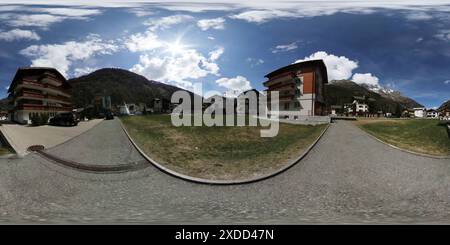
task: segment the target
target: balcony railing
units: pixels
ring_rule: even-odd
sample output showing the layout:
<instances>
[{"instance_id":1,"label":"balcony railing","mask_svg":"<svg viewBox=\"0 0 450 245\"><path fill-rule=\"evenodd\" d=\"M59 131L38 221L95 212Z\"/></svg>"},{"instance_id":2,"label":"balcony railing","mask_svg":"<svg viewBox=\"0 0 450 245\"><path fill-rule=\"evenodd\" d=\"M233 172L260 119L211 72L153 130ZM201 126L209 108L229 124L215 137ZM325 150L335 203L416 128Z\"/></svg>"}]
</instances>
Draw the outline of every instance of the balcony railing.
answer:
<instances>
[{"instance_id":1,"label":"balcony railing","mask_svg":"<svg viewBox=\"0 0 450 245\"><path fill-rule=\"evenodd\" d=\"M63 89L59 87L48 84L44 84L32 81L23 80L21 85L30 86L41 88L46 88L54 90L65 95L66 97L70 97L70 95L67 90Z\"/></svg>"},{"instance_id":2,"label":"balcony railing","mask_svg":"<svg viewBox=\"0 0 450 245\"><path fill-rule=\"evenodd\" d=\"M17 97L15 98L21 97L38 98L42 98L42 100L45 96L43 94L34 92L24 91L19 92L15 97Z\"/></svg>"},{"instance_id":3,"label":"balcony railing","mask_svg":"<svg viewBox=\"0 0 450 245\"><path fill-rule=\"evenodd\" d=\"M53 111L71 111L73 108L70 106L51 106L35 104L19 104L16 108L19 110L34 110Z\"/></svg>"},{"instance_id":4,"label":"balcony railing","mask_svg":"<svg viewBox=\"0 0 450 245\"><path fill-rule=\"evenodd\" d=\"M40 100L50 100L61 103L70 104L71 102L71 100L66 97L62 96L54 95L45 95L40 93L32 92L21 91L14 97L15 99L24 98Z\"/></svg>"}]
</instances>

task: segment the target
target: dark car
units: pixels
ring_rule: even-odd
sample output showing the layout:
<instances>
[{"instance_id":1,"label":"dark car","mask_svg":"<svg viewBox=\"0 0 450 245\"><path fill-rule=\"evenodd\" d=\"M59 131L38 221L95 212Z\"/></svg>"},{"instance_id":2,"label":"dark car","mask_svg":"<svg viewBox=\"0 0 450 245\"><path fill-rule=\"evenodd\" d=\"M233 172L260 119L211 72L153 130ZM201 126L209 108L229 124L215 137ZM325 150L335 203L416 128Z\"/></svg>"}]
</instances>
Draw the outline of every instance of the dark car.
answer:
<instances>
[{"instance_id":1,"label":"dark car","mask_svg":"<svg viewBox=\"0 0 450 245\"><path fill-rule=\"evenodd\" d=\"M50 125L59 126L76 126L78 123L78 121L74 113L68 112L64 113L60 113L50 119Z\"/></svg>"},{"instance_id":2,"label":"dark car","mask_svg":"<svg viewBox=\"0 0 450 245\"><path fill-rule=\"evenodd\" d=\"M110 120L114 119L114 114L111 112L106 112L105 115L105 120Z\"/></svg>"}]
</instances>

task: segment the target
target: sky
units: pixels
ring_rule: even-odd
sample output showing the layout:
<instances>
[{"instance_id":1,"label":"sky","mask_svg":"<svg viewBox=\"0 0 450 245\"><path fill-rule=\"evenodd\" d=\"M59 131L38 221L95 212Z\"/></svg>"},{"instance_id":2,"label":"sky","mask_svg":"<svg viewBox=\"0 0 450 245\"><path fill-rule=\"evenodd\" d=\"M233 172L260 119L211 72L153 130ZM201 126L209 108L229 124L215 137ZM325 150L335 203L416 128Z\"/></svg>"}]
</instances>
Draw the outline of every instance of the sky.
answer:
<instances>
[{"instance_id":1,"label":"sky","mask_svg":"<svg viewBox=\"0 0 450 245\"><path fill-rule=\"evenodd\" d=\"M15 1L1 0L0 5L0 97L6 97L8 87L18 67L35 66L55 67L67 78L77 77L105 67L119 67L142 75L149 79L192 90L195 83L201 83L204 90L212 90L231 95L250 88L264 90L265 75L276 69L297 62L314 59L323 59L327 67L329 80L349 79L361 84L368 84L375 88L399 91L427 107L437 107L450 98L450 3L446 1L319 1L230 1L224 2L199 0L168 2L138 0L131 2L117 0L99 1L71 0L51 1Z\"/></svg>"}]
</instances>

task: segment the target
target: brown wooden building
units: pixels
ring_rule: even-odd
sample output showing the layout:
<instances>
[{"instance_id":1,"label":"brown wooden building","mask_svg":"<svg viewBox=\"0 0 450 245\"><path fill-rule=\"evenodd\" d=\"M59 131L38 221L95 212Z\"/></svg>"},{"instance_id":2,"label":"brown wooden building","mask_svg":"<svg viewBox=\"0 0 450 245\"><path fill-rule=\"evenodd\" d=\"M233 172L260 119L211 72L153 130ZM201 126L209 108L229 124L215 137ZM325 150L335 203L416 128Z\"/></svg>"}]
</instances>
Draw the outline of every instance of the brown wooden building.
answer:
<instances>
[{"instance_id":1,"label":"brown wooden building","mask_svg":"<svg viewBox=\"0 0 450 245\"><path fill-rule=\"evenodd\" d=\"M270 73L265 76L268 80L264 82L264 86L268 87L267 92L270 99L270 91L279 91L279 116L282 118L288 118L295 119L301 116L318 116L325 115L326 111L324 97L324 85L328 83L327 72L324 62L321 60L311 60L309 61L301 62L286 66L276 70Z\"/></svg>"},{"instance_id":2,"label":"brown wooden building","mask_svg":"<svg viewBox=\"0 0 450 245\"><path fill-rule=\"evenodd\" d=\"M48 114L50 117L55 115L60 112L67 112L72 111L71 92L71 87L62 74L53 68L39 67L29 67L18 69L8 90L9 95L12 100L13 108L10 112L10 120L22 123L31 123L31 116L34 114Z\"/></svg>"}]
</instances>

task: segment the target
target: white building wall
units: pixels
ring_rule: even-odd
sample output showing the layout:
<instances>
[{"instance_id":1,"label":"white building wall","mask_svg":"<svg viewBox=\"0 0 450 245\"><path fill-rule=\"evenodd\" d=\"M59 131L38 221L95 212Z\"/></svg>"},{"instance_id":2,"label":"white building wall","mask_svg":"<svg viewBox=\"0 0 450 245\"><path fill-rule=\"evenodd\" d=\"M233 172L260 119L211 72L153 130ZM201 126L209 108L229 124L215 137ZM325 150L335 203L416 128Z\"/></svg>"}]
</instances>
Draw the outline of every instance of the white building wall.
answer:
<instances>
[{"instance_id":1,"label":"white building wall","mask_svg":"<svg viewBox=\"0 0 450 245\"><path fill-rule=\"evenodd\" d=\"M414 116L420 118L421 118L425 117L426 113L427 112L423 109L414 109Z\"/></svg>"}]
</instances>

